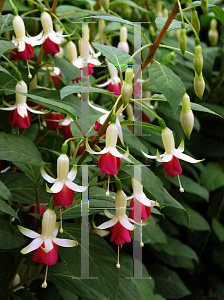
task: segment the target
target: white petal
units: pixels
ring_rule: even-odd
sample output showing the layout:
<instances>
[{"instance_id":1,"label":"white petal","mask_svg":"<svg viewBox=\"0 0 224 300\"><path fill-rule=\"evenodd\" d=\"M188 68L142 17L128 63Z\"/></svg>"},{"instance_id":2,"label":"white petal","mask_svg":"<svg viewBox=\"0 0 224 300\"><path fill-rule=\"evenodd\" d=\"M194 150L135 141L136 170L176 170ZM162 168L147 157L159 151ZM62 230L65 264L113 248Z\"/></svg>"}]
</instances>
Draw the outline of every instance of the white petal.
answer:
<instances>
[{"instance_id":1,"label":"white petal","mask_svg":"<svg viewBox=\"0 0 224 300\"><path fill-rule=\"evenodd\" d=\"M173 155L178 158L182 160L186 161L190 163L198 163L204 160L205 159L199 160L197 160L187 155L180 152L176 149L172 151Z\"/></svg>"},{"instance_id":2,"label":"white petal","mask_svg":"<svg viewBox=\"0 0 224 300\"><path fill-rule=\"evenodd\" d=\"M61 43L61 39L56 36L55 32L50 32L52 33L48 34L49 39L53 42L57 44L60 44Z\"/></svg>"},{"instance_id":3,"label":"white petal","mask_svg":"<svg viewBox=\"0 0 224 300\"><path fill-rule=\"evenodd\" d=\"M17 105L15 105L5 108L0 107L0 110L7 110L5 111L10 110L8 111L16 109L17 107Z\"/></svg>"},{"instance_id":4,"label":"white petal","mask_svg":"<svg viewBox=\"0 0 224 300\"><path fill-rule=\"evenodd\" d=\"M141 193L135 193L135 195L134 195L137 200L141 203L146 206L151 206L151 202L150 201L143 192Z\"/></svg>"},{"instance_id":5,"label":"white petal","mask_svg":"<svg viewBox=\"0 0 224 300\"><path fill-rule=\"evenodd\" d=\"M48 182L51 183L53 183L57 180L53 178L47 174L43 166L40 168L40 170L41 174L44 179Z\"/></svg>"},{"instance_id":6,"label":"white petal","mask_svg":"<svg viewBox=\"0 0 224 300\"><path fill-rule=\"evenodd\" d=\"M56 181L55 182L51 188L52 189L50 189L52 193L57 193L61 191L64 185L65 184L61 181L58 180Z\"/></svg>"},{"instance_id":7,"label":"white petal","mask_svg":"<svg viewBox=\"0 0 224 300\"><path fill-rule=\"evenodd\" d=\"M110 219L114 217L113 213L112 215L107 209L105 210L104 211L105 215L109 218L110 218Z\"/></svg>"},{"instance_id":8,"label":"white petal","mask_svg":"<svg viewBox=\"0 0 224 300\"><path fill-rule=\"evenodd\" d=\"M122 226L129 230L134 230L134 225L131 224L128 219L127 215L124 216L119 219L119 220Z\"/></svg>"},{"instance_id":9,"label":"white petal","mask_svg":"<svg viewBox=\"0 0 224 300\"><path fill-rule=\"evenodd\" d=\"M2 103L8 107L12 107L12 105L8 103L3 99L2 98ZM14 104L14 106L15 106L15 105Z\"/></svg>"},{"instance_id":10,"label":"white petal","mask_svg":"<svg viewBox=\"0 0 224 300\"><path fill-rule=\"evenodd\" d=\"M73 123L73 119L69 117L66 117L61 123L62 126L66 126L71 124L72 121Z\"/></svg>"},{"instance_id":11,"label":"white petal","mask_svg":"<svg viewBox=\"0 0 224 300\"><path fill-rule=\"evenodd\" d=\"M76 184L69 180L68 179L65 183L66 186L70 189L77 192L83 192L88 188L85 186L80 186Z\"/></svg>"},{"instance_id":12,"label":"white petal","mask_svg":"<svg viewBox=\"0 0 224 300\"><path fill-rule=\"evenodd\" d=\"M179 152L183 152L184 150L184 140L182 139L180 144L178 148L177 149Z\"/></svg>"},{"instance_id":13,"label":"white petal","mask_svg":"<svg viewBox=\"0 0 224 300\"><path fill-rule=\"evenodd\" d=\"M106 113L99 118L99 123L102 124L105 122L109 114L109 113L110 112Z\"/></svg>"},{"instance_id":14,"label":"white petal","mask_svg":"<svg viewBox=\"0 0 224 300\"><path fill-rule=\"evenodd\" d=\"M145 157L146 156L148 158L152 159L156 159L157 157L156 156L152 156L147 154L141 150L141 151Z\"/></svg>"},{"instance_id":15,"label":"white petal","mask_svg":"<svg viewBox=\"0 0 224 300\"><path fill-rule=\"evenodd\" d=\"M53 234L53 237L56 237L61 223L60 222L56 222L55 227Z\"/></svg>"},{"instance_id":16,"label":"white petal","mask_svg":"<svg viewBox=\"0 0 224 300\"><path fill-rule=\"evenodd\" d=\"M173 154L170 154L164 153L162 157L162 154L160 157L160 161L158 157L157 161L164 162L168 162L172 160L173 156Z\"/></svg>"},{"instance_id":17,"label":"white petal","mask_svg":"<svg viewBox=\"0 0 224 300\"><path fill-rule=\"evenodd\" d=\"M118 222L118 218L116 216L114 217L110 220L104 223L97 227L99 229L105 229L113 226Z\"/></svg>"},{"instance_id":18,"label":"white petal","mask_svg":"<svg viewBox=\"0 0 224 300\"><path fill-rule=\"evenodd\" d=\"M134 195L129 196L131 197L127 197L127 201L132 199L136 196Z\"/></svg>"},{"instance_id":19,"label":"white petal","mask_svg":"<svg viewBox=\"0 0 224 300\"><path fill-rule=\"evenodd\" d=\"M18 44L19 52L21 52L25 50L25 42L22 40L20 40Z\"/></svg>"},{"instance_id":20,"label":"white petal","mask_svg":"<svg viewBox=\"0 0 224 300\"><path fill-rule=\"evenodd\" d=\"M77 167L78 166L74 165L71 170L68 174L68 179L72 181L75 179L77 172Z\"/></svg>"},{"instance_id":21,"label":"white petal","mask_svg":"<svg viewBox=\"0 0 224 300\"><path fill-rule=\"evenodd\" d=\"M108 114L109 116L109 112L106 110L100 107L95 106L92 104L91 103L90 101L88 102L89 106L98 111L104 114Z\"/></svg>"},{"instance_id":22,"label":"white petal","mask_svg":"<svg viewBox=\"0 0 224 300\"><path fill-rule=\"evenodd\" d=\"M34 250L35 250L41 246L43 242L43 239L41 237L37 237L39 238L34 239L29 245L21 250L22 255L23 254L26 254Z\"/></svg>"},{"instance_id":23,"label":"white petal","mask_svg":"<svg viewBox=\"0 0 224 300\"><path fill-rule=\"evenodd\" d=\"M24 118L25 116L26 118L27 114L26 103L25 105L23 104L19 104L17 107L17 111L20 116Z\"/></svg>"},{"instance_id":24,"label":"white petal","mask_svg":"<svg viewBox=\"0 0 224 300\"><path fill-rule=\"evenodd\" d=\"M49 238L45 240L44 243L45 249L50 250L54 249L53 248L52 240Z\"/></svg>"},{"instance_id":25,"label":"white petal","mask_svg":"<svg viewBox=\"0 0 224 300\"><path fill-rule=\"evenodd\" d=\"M110 78L109 80L102 84L95 85L100 88L103 87L104 87L110 84L111 80Z\"/></svg>"},{"instance_id":26,"label":"white petal","mask_svg":"<svg viewBox=\"0 0 224 300\"><path fill-rule=\"evenodd\" d=\"M38 114L45 114L49 111L43 111L35 110L31 108L27 105L26 104L27 111L28 109L31 113Z\"/></svg>"},{"instance_id":27,"label":"white petal","mask_svg":"<svg viewBox=\"0 0 224 300\"><path fill-rule=\"evenodd\" d=\"M106 146L102 151L97 152L93 151L90 147L88 141L88 139L86 139L86 150L91 154L104 154L110 151L108 149Z\"/></svg>"},{"instance_id":28,"label":"white petal","mask_svg":"<svg viewBox=\"0 0 224 300\"><path fill-rule=\"evenodd\" d=\"M73 247L78 245L78 242L74 240L66 239L61 239L54 237L53 240L54 243L60 246L65 247Z\"/></svg>"},{"instance_id":29,"label":"white petal","mask_svg":"<svg viewBox=\"0 0 224 300\"><path fill-rule=\"evenodd\" d=\"M119 153L119 152L116 148L112 148L110 151L111 154L116 157L122 158L126 155L124 154Z\"/></svg>"},{"instance_id":30,"label":"white petal","mask_svg":"<svg viewBox=\"0 0 224 300\"><path fill-rule=\"evenodd\" d=\"M19 225L17 225L18 228L21 233L30 238L36 238L40 236L41 235L32 230L26 228Z\"/></svg>"},{"instance_id":31,"label":"white petal","mask_svg":"<svg viewBox=\"0 0 224 300\"><path fill-rule=\"evenodd\" d=\"M118 135L121 141L122 145L124 145L123 136L122 128L120 122L118 118L116 120L116 125L118 129Z\"/></svg>"}]
</instances>

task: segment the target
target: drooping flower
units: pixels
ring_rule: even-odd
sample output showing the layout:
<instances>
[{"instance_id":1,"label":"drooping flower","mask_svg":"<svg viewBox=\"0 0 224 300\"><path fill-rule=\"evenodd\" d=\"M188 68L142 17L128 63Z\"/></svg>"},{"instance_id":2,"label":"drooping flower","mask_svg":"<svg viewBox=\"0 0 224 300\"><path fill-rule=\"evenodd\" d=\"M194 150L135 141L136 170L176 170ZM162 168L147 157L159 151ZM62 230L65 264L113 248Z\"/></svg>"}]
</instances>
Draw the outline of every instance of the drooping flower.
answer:
<instances>
[{"instance_id":1,"label":"drooping flower","mask_svg":"<svg viewBox=\"0 0 224 300\"><path fill-rule=\"evenodd\" d=\"M129 54L129 46L127 42L127 37L128 33L127 32L127 28L124 26L123 25L120 29L120 40L117 46L117 48L121 49L122 50L123 50Z\"/></svg>"},{"instance_id":2,"label":"drooping flower","mask_svg":"<svg viewBox=\"0 0 224 300\"><path fill-rule=\"evenodd\" d=\"M161 135L163 143L165 149L165 153L161 155L159 155L158 149L157 151L157 155L155 156L148 155L142 151L144 155L148 158L152 159L156 159L159 162L163 162L163 165L166 172L165 171L165 176L169 177L170 176L178 176L182 173L182 169L180 165L179 159L186 161L190 163L197 163L203 161L201 160L197 160L187 155L182 153L184 150L184 141L182 140L180 145L176 150L175 146L174 137L172 132L168 127L164 127L162 130L162 134ZM184 193L184 190L180 184L180 191Z\"/></svg>"},{"instance_id":3,"label":"drooping flower","mask_svg":"<svg viewBox=\"0 0 224 300\"><path fill-rule=\"evenodd\" d=\"M1 110L11 110L11 112L9 116L9 120L11 124L12 127L17 128L29 128L30 126L30 121L31 119L30 112L40 114L45 114L46 112L31 109L26 103L27 97L18 93L16 93L16 101L14 105L10 105L4 101L2 102L7 106L9 107L5 108L0 107ZM27 93L27 87L26 83L22 80L20 80L16 85L16 89L15 87L16 92L18 92Z\"/></svg>"},{"instance_id":4,"label":"drooping flower","mask_svg":"<svg viewBox=\"0 0 224 300\"><path fill-rule=\"evenodd\" d=\"M70 126L71 123L74 122L72 118L67 115L65 119L61 122L62 128L62 132L65 140L66 140L73 137L73 136Z\"/></svg>"},{"instance_id":5,"label":"drooping flower","mask_svg":"<svg viewBox=\"0 0 224 300\"><path fill-rule=\"evenodd\" d=\"M43 42L43 47L45 54L55 54L61 51L60 50L59 44L61 43L62 34L58 32L55 32L53 28L53 23L51 17L48 13L44 11L44 12L41 13L41 22L43 29L44 33L41 39L40 38L40 42Z\"/></svg>"},{"instance_id":6,"label":"drooping flower","mask_svg":"<svg viewBox=\"0 0 224 300\"><path fill-rule=\"evenodd\" d=\"M56 224L56 215L53 209L48 208L43 215L42 224L42 233L41 235L31 230L18 225L18 228L22 234L26 235L30 238L34 239L30 244L21 250L21 254L26 254L32 252L34 249L33 260L34 262L43 263L47 265L47 267L56 263L58 258L58 246L67 247L73 247L78 244L75 240L63 239L56 238L58 232L59 224ZM47 268L44 282L42 285L43 289L47 287L46 277L47 275Z\"/></svg>"},{"instance_id":7,"label":"drooping flower","mask_svg":"<svg viewBox=\"0 0 224 300\"><path fill-rule=\"evenodd\" d=\"M25 27L22 18L18 15L14 17L13 22L13 26L16 36L16 38L13 37L12 43L18 48L13 49L9 56L9 59L14 61L17 60L26 61L34 57L32 45L33 46L40 44L37 40L38 37L29 37L31 38L26 37L25 32Z\"/></svg>"},{"instance_id":8,"label":"drooping flower","mask_svg":"<svg viewBox=\"0 0 224 300\"><path fill-rule=\"evenodd\" d=\"M87 187L78 185L73 182L76 176L77 172L77 166L73 166L73 167L69 173L69 159L67 155L65 154L61 154L58 159L57 162L57 178L55 179L50 176L45 172L44 167L41 167L41 174L45 180L49 182L49 183L53 183L53 185L50 189L46 190L51 193L53 193L54 205L57 206L67 206L72 204L74 197L74 191L79 192L83 192L85 191Z\"/></svg>"},{"instance_id":9,"label":"drooping flower","mask_svg":"<svg viewBox=\"0 0 224 300\"><path fill-rule=\"evenodd\" d=\"M82 61L81 59L77 57L77 52L76 45L71 41L69 41L66 46L68 57L70 62L76 67L80 69L82 68ZM73 81L78 81L82 78L80 77L73 79Z\"/></svg>"},{"instance_id":10,"label":"drooping flower","mask_svg":"<svg viewBox=\"0 0 224 300\"><path fill-rule=\"evenodd\" d=\"M122 158L128 160L127 156L129 154L128 150L126 151L124 155L119 153L116 147L118 135L118 131L117 127L115 123L111 123L108 127L106 133L106 146L102 151L98 152L93 151L90 147L87 139L86 142L86 148L89 153L94 154L101 154L101 156L98 164L101 170L101 173L109 174L109 175L113 174L117 175L118 174L118 170L121 164L121 162L120 158Z\"/></svg>"},{"instance_id":11,"label":"drooping flower","mask_svg":"<svg viewBox=\"0 0 224 300\"><path fill-rule=\"evenodd\" d=\"M53 67L48 69L50 69L50 75L55 85L57 85L61 83L61 82L60 78L57 77L61 77L61 72L59 68L57 67Z\"/></svg>"},{"instance_id":12,"label":"drooping flower","mask_svg":"<svg viewBox=\"0 0 224 300\"><path fill-rule=\"evenodd\" d=\"M45 118L46 124L48 129L54 130L57 129L61 129L62 127L61 122L60 124L60 120L63 120L64 118L62 114L54 112L51 112L49 113L44 116Z\"/></svg>"},{"instance_id":13,"label":"drooping flower","mask_svg":"<svg viewBox=\"0 0 224 300\"><path fill-rule=\"evenodd\" d=\"M110 79L104 83L96 86L101 87L99 88L107 86L107 87L110 92L114 92L114 94L119 96L121 92L121 87L120 78L118 77L118 73L117 68L106 59L110 76Z\"/></svg>"}]
</instances>

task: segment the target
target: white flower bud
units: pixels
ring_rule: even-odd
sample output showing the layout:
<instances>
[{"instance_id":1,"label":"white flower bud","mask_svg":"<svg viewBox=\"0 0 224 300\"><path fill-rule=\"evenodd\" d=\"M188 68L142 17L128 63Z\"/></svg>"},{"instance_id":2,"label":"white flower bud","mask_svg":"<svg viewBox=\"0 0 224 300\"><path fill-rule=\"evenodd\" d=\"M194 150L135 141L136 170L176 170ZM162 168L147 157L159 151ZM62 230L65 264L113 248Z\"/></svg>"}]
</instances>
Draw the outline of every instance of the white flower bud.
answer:
<instances>
[{"instance_id":1,"label":"white flower bud","mask_svg":"<svg viewBox=\"0 0 224 300\"><path fill-rule=\"evenodd\" d=\"M69 41L66 46L68 56L69 60L71 63L77 59L77 52L76 45L71 41Z\"/></svg>"},{"instance_id":2,"label":"white flower bud","mask_svg":"<svg viewBox=\"0 0 224 300\"><path fill-rule=\"evenodd\" d=\"M23 81L19 81L16 85L15 91L16 90L18 92L27 93L27 86L25 82ZM18 93L16 93L16 105L21 104L27 103L26 102L27 97Z\"/></svg>"},{"instance_id":3,"label":"white flower bud","mask_svg":"<svg viewBox=\"0 0 224 300\"><path fill-rule=\"evenodd\" d=\"M165 151L167 154L171 154L172 150L176 149L175 148L174 137L172 131L167 127L164 129L162 129L162 133L161 135L163 143L165 150Z\"/></svg>"},{"instance_id":4,"label":"white flower bud","mask_svg":"<svg viewBox=\"0 0 224 300\"><path fill-rule=\"evenodd\" d=\"M118 134L118 130L116 124L110 124L107 129L106 132L106 147L116 148Z\"/></svg>"},{"instance_id":5,"label":"white flower bud","mask_svg":"<svg viewBox=\"0 0 224 300\"><path fill-rule=\"evenodd\" d=\"M21 17L19 16L15 16L13 20L13 25L14 29L17 39L21 39L25 37L25 28L24 23Z\"/></svg>"},{"instance_id":6,"label":"white flower bud","mask_svg":"<svg viewBox=\"0 0 224 300\"><path fill-rule=\"evenodd\" d=\"M56 216L55 212L51 209L47 209L43 215L42 224L42 236L43 240L46 239L51 238L51 239L53 238L53 234L55 227L56 220Z\"/></svg>"},{"instance_id":7,"label":"white flower bud","mask_svg":"<svg viewBox=\"0 0 224 300\"><path fill-rule=\"evenodd\" d=\"M59 181L64 181L64 183L67 179L68 174L69 170L69 159L67 155L65 154L61 154L58 159L57 162L57 176Z\"/></svg>"}]
</instances>

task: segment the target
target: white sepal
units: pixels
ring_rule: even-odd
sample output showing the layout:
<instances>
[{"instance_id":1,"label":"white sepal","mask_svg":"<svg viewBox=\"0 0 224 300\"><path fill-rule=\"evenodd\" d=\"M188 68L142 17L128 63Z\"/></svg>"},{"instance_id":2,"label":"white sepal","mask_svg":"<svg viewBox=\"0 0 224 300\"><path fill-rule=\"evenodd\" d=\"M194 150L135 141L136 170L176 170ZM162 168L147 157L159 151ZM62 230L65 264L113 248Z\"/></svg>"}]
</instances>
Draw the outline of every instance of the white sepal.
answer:
<instances>
[{"instance_id":1,"label":"white sepal","mask_svg":"<svg viewBox=\"0 0 224 300\"><path fill-rule=\"evenodd\" d=\"M41 174L44 179L48 182L51 183L53 183L57 180L53 178L47 174L43 166L40 168L40 170Z\"/></svg>"},{"instance_id":2,"label":"white sepal","mask_svg":"<svg viewBox=\"0 0 224 300\"><path fill-rule=\"evenodd\" d=\"M64 185L65 184L61 181L58 181L57 179L53 185L50 190L52 193L59 193L62 189Z\"/></svg>"},{"instance_id":3,"label":"white sepal","mask_svg":"<svg viewBox=\"0 0 224 300\"><path fill-rule=\"evenodd\" d=\"M43 242L43 239L40 237L35 238L28 246L27 246L20 251L22 254L26 254L32 252L34 250L35 250L41 246Z\"/></svg>"},{"instance_id":4,"label":"white sepal","mask_svg":"<svg viewBox=\"0 0 224 300\"><path fill-rule=\"evenodd\" d=\"M21 233L30 238L36 238L40 236L41 235L31 230L26 228L19 225L17 225L18 228Z\"/></svg>"},{"instance_id":5,"label":"white sepal","mask_svg":"<svg viewBox=\"0 0 224 300\"><path fill-rule=\"evenodd\" d=\"M118 219L115 215L112 219L104 223L97 227L99 229L104 229L114 226L118 221Z\"/></svg>"},{"instance_id":6,"label":"white sepal","mask_svg":"<svg viewBox=\"0 0 224 300\"><path fill-rule=\"evenodd\" d=\"M82 186L80 186L76 184L69 180L68 179L65 183L66 186L70 189L77 192L84 192L87 188L88 187Z\"/></svg>"},{"instance_id":7,"label":"white sepal","mask_svg":"<svg viewBox=\"0 0 224 300\"><path fill-rule=\"evenodd\" d=\"M112 214L106 209L107 210L104 210L105 215L109 218L111 219L115 216Z\"/></svg>"},{"instance_id":8,"label":"white sepal","mask_svg":"<svg viewBox=\"0 0 224 300\"><path fill-rule=\"evenodd\" d=\"M178 158L187 162L192 163L198 163L204 160L205 159L199 160L197 160L187 155L180 152L176 149L173 151L173 155Z\"/></svg>"},{"instance_id":9,"label":"white sepal","mask_svg":"<svg viewBox=\"0 0 224 300\"><path fill-rule=\"evenodd\" d=\"M77 167L78 166L74 165L71 170L68 174L68 179L72 181L75 179L77 172Z\"/></svg>"},{"instance_id":10,"label":"white sepal","mask_svg":"<svg viewBox=\"0 0 224 300\"><path fill-rule=\"evenodd\" d=\"M54 237L53 240L53 242L59 246L66 247L70 247L77 246L78 244L78 242L74 240L66 239L62 239Z\"/></svg>"},{"instance_id":11,"label":"white sepal","mask_svg":"<svg viewBox=\"0 0 224 300\"><path fill-rule=\"evenodd\" d=\"M134 230L134 225L131 224L128 219L127 215L122 216L124 217L120 217L119 221L123 227L124 227L129 230Z\"/></svg>"}]
</instances>

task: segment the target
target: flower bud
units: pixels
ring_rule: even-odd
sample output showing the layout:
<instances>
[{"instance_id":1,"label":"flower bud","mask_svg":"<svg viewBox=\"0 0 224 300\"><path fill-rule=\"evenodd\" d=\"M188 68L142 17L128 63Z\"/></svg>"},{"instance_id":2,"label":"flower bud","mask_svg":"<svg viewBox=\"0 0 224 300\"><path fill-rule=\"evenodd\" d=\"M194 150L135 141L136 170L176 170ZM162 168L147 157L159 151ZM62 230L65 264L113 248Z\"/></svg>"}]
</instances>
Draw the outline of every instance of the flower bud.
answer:
<instances>
[{"instance_id":1,"label":"flower bud","mask_svg":"<svg viewBox=\"0 0 224 300\"><path fill-rule=\"evenodd\" d=\"M130 6L131 5L125 4L123 9L124 17L125 15L126 19L129 19L131 16L132 10Z\"/></svg>"},{"instance_id":2,"label":"flower bud","mask_svg":"<svg viewBox=\"0 0 224 300\"><path fill-rule=\"evenodd\" d=\"M214 17L214 20L213 18L210 24L210 29L208 33L208 35L209 41L211 46L216 46L218 42L218 37L219 37L217 29L216 30L217 25L217 21Z\"/></svg>"},{"instance_id":3,"label":"flower bud","mask_svg":"<svg viewBox=\"0 0 224 300\"><path fill-rule=\"evenodd\" d=\"M154 42L156 37L155 32L155 31L154 27L150 24L149 29L150 39L151 37L152 42Z\"/></svg>"},{"instance_id":4,"label":"flower bud","mask_svg":"<svg viewBox=\"0 0 224 300\"><path fill-rule=\"evenodd\" d=\"M76 61L77 57L77 52L76 45L71 41L68 42L66 47L69 60L72 64L73 61Z\"/></svg>"},{"instance_id":5,"label":"flower bud","mask_svg":"<svg viewBox=\"0 0 224 300\"><path fill-rule=\"evenodd\" d=\"M168 18L169 14L167 8L164 8L163 11L163 17L164 17Z\"/></svg>"},{"instance_id":6,"label":"flower bud","mask_svg":"<svg viewBox=\"0 0 224 300\"><path fill-rule=\"evenodd\" d=\"M156 4L156 17L163 17L162 7L163 5L162 1L157 1Z\"/></svg>"},{"instance_id":7,"label":"flower bud","mask_svg":"<svg viewBox=\"0 0 224 300\"><path fill-rule=\"evenodd\" d=\"M175 40L179 42L180 40L180 30L178 27L177 30L176 28L174 32Z\"/></svg>"},{"instance_id":8,"label":"flower bud","mask_svg":"<svg viewBox=\"0 0 224 300\"><path fill-rule=\"evenodd\" d=\"M201 8L203 11L205 15L207 15L208 9L208 0L201 0Z\"/></svg>"},{"instance_id":9,"label":"flower bud","mask_svg":"<svg viewBox=\"0 0 224 300\"><path fill-rule=\"evenodd\" d=\"M122 95L123 105L126 106L132 96L133 90L133 85L132 81L133 75L133 67L131 66L129 66L125 72L125 77L124 84L122 90Z\"/></svg>"},{"instance_id":10,"label":"flower bud","mask_svg":"<svg viewBox=\"0 0 224 300\"><path fill-rule=\"evenodd\" d=\"M187 93L185 93L182 100L182 109L180 117L181 126L182 126L184 132L188 139L190 139L190 136L193 129L194 123L194 117L193 113L191 109L190 102L190 98Z\"/></svg>"},{"instance_id":11,"label":"flower bud","mask_svg":"<svg viewBox=\"0 0 224 300\"><path fill-rule=\"evenodd\" d=\"M106 12L108 12L109 8L109 0L100 0L100 3L102 7L103 7Z\"/></svg>"},{"instance_id":12,"label":"flower bud","mask_svg":"<svg viewBox=\"0 0 224 300\"><path fill-rule=\"evenodd\" d=\"M179 40L180 45L180 48L183 55L185 54L185 52L187 44L187 37L186 32L185 25L182 21L181 26L182 30L181 28L180 41Z\"/></svg>"},{"instance_id":13,"label":"flower bud","mask_svg":"<svg viewBox=\"0 0 224 300\"><path fill-rule=\"evenodd\" d=\"M195 30L196 30L197 34L199 34L200 28L200 23L197 12L195 8L192 8L191 11L191 23Z\"/></svg>"},{"instance_id":14,"label":"flower bud","mask_svg":"<svg viewBox=\"0 0 224 300\"><path fill-rule=\"evenodd\" d=\"M117 47L122 50L123 50L128 53L129 53L129 46L127 42L127 37L128 33L127 32L127 28L124 26L123 25L120 29L120 42L119 42Z\"/></svg>"},{"instance_id":15,"label":"flower bud","mask_svg":"<svg viewBox=\"0 0 224 300\"><path fill-rule=\"evenodd\" d=\"M199 39L195 39L196 44L195 49L195 55L193 61L194 68L196 73L197 73L198 77L201 74L203 66L203 62L202 49L200 45L200 41L198 42Z\"/></svg>"},{"instance_id":16,"label":"flower bud","mask_svg":"<svg viewBox=\"0 0 224 300\"><path fill-rule=\"evenodd\" d=\"M195 93L199 98L201 101L204 91L205 87L205 83L203 78L202 73L198 76L196 72L195 71L194 85L194 89Z\"/></svg>"}]
</instances>

